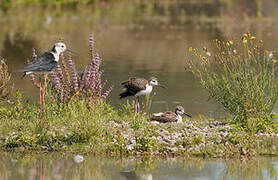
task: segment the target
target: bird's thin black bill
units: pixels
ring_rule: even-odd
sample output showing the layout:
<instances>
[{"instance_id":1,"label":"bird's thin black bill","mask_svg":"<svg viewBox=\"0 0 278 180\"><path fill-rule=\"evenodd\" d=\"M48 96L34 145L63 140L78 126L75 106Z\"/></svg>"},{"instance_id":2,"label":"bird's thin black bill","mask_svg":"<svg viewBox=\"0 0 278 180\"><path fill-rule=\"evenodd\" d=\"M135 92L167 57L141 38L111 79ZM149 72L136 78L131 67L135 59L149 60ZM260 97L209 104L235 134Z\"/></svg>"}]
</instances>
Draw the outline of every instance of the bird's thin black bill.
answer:
<instances>
[{"instance_id":1,"label":"bird's thin black bill","mask_svg":"<svg viewBox=\"0 0 278 180\"><path fill-rule=\"evenodd\" d=\"M78 54L76 52L71 50L72 49L66 49L66 51L68 51L74 54Z\"/></svg>"},{"instance_id":2,"label":"bird's thin black bill","mask_svg":"<svg viewBox=\"0 0 278 180\"><path fill-rule=\"evenodd\" d=\"M191 118L192 118L192 116L186 113L183 114L187 116Z\"/></svg>"}]
</instances>

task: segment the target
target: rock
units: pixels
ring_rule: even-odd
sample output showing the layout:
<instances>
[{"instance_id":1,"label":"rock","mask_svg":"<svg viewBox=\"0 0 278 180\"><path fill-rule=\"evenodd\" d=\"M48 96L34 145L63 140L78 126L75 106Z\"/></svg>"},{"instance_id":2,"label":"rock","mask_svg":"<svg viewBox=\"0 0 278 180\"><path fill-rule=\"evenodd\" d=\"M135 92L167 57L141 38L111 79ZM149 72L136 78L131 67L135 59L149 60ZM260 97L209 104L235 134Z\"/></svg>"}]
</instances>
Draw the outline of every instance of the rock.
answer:
<instances>
[{"instance_id":1,"label":"rock","mask_svg":"<svg viewBox=\"0 0 278 180\"><path fill-rule=\"evenodd\" d=\"M126 146L126 149L130 151L134 149L135 145L136 144L130 144Z\"/></svg>"},{"instance_id":2,"label":"rock","mask_svg":"<svg viewBox=\"0 0 278 180\"><path fill-rule=\"evenodd\" d=\"M75 157L74 155L74 160L76 163L80 163L83 162L84 158L82 155L76 155Z\"/></svg>"},{"instance_id":3,"label":"rock","mask_svg":"<svg viewBox=\"0 0 278 180\"><path fill-rule=\"evenodd\" d=\"M177 152L178 150L178 148L176 147L167 147L167 150L173 152Z\"/></svg>"},{"instance_id":4,"label":"rock","mask_svg":"<svg viewBox=\"0 0 278 180\"><path fill-rule=\"evenodd\" d=\"M155 125L160 124L158 121L151 121L150 124Z\"/></svg>"}]
</instances>

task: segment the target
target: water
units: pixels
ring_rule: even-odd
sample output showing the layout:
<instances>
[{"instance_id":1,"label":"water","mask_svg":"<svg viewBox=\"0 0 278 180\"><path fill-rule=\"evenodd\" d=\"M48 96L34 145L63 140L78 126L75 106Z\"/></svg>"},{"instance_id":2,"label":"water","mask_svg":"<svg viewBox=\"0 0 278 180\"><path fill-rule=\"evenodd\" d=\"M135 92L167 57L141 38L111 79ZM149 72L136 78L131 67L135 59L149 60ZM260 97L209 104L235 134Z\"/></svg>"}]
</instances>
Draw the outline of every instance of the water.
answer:
<instances>
[{"instance_id":1,"label":"water","mask_svg":"<svg viewBox=\"0 0 278 180\"><path fill-rule=\"evenodd\" d=\"M31 58L31 50L34 46L40 53L49 49L59 38L63 38L68 46L79 53L74 58L79 70L83 69L90 61L88 57L88 37L90 32L94 32L97 48L103 59L104 76L108 81L108 85L116 85L108 100L118 109L125 101L117 98L121 90L119 83L131 76L144 77L156 76L163 85L167 86L167 89L154 88L156 94L153 100L152 112L171 110L178 104L183 105L187 112L195 116L199 114L215 117L226 115L219 105L212 101L208 101L208 95L200 86L199 81L190 73L184 70L188 46L201 47L211 40L216 38L225 39L238 38L243 33L250 30L256 34L258 38L263 39L267 47L274 49L278 44L276 39L278 26L275 10L268 9L278 3L274 1L267 2L262 11L266 14L264 18L259 19L253 18L254 10L247 5L243 6L249 10L246 18L241 18L240 14L233 13L234 10L240 11L241 7L231 7L217 3L215 7L211 5L185 2L178 6L174 4L164 5L142 2L133 3L126 1L119 3L103 3L97 8L78 8L74 10L65 8L56 9L50 8L39 8L33 7L11 10L6 14L0 12L0 55L6 58L11 71L24 67L26 60ZM13 79L16 84L15 88L23 91L26 98L36 102L38 96L36 90L27 78L22 80L20 73L13 73ZM192 7L199 11L192 11Z\"/></svg>"},{"instance_id":2,"label":"water","mask_svg":"<svg viewBox=\"0 0 278 180\"><path fill-rule=\"evenodd\" d=\"M132 180L136 179L147 180L153 180L157 179L162 180L180 180L184 179L199 180L221 179L236 180L242 179L247 180L261 179L268 180L278 180L278 157L268 157L249 160L219 160L211 159L207 160L201 159L193 159L171 158L166 159L156 158L125 158L121 159L117 158L111 158L97 157L85 155L84 157L84 161L78 163L74 161L75 154L65 153L39 154L31 154L5 153L0 153L0 180L27 180L38 179L42 180L55 179L57 180L62 179L78 179L119 180L128 179Z\"/></svg>"}]
</instances>

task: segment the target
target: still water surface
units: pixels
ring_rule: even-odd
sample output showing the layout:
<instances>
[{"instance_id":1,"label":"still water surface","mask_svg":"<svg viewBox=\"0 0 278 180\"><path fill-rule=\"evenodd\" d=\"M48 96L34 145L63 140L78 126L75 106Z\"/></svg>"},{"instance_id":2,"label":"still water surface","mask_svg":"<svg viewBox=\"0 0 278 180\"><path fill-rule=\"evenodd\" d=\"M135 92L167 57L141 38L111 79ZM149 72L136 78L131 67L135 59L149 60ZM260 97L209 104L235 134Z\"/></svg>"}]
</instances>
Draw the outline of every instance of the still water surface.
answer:
<instances>
[{"instance_id":1,"label":"still water surface","mask_svg":"<svg viewBox=\"0 0 278 180\"><path fill-rule=\"evenodd\" d=\"M94 32L97 48L103 60L104 78L108 80L108 85L116 86L107 100L118 109L125 101L118 98L120 91L119 83L131 76L144 77L156 76L163 85L167 86L167 89L155 88L155 94L151 111L158 111L171 110L178 104L183 105L188 113L195 115L202 114L213 117L219 117L225 114L218 104L212 101L208 101L208 94L200 87L199 82L191 73L185 71L186 52L189 46L198 47L209 46L209 41L216 38L227 40L240 37L243 32L249 31L254 32L257 37L265 41L266 47L273 49L278 45L277 37L278 23L274 15L270 13L269 17L263 19L247 18L241 18L237 15L233 16L228 16L220 10L209 9L214 16L205 17L187 16L182 22L176 22L174 15L158 11L146 13L146 7L134 3L128 4L116 3L111 7L101 7L93 9L85 8L72 10L68 9L58 10L27 7L23 9L12 10L5 14L0 12L0 55L6 58L11 71L22 68L31 57L31 50L33 46L40 52L50 49L59 38L63 38L68 47L79 53L74 57L78 70L82 70L91 61L88 57L88 37L90 32ZM15 83L15 88L23 91L26 98L34 102L38 99L36 90L27 78L22 80L20 73L13 73L12 77Z\"/></svg>"},{"instance_id":2,"label":"still water surface","mask_svg":"<svg viewBox=\"0 0 278 180\"><path fill-rule=\"evenodd\" d=\"M37 155L35 154L27 154L23 155L16 153L0 153L0 180L33 180L37 179L44 180L76 179L121 180L127 179L132 180L138 179L145 180L153 180L157 179L162 180L182 180L186 179L197 180L216 180L220 179L237 180L254 180L258 179L271 180L278 180L278 159L268 157L255 159L247 161L235 160L217 160L213 159L209 160L199 159L193 159L171 158L167 159L151 158L141 159L143 158L129 159L105 158L101 157L85 156L82 162L75 162L73 154L67 154L57 153Z\"/></svg>"}]
</instances>

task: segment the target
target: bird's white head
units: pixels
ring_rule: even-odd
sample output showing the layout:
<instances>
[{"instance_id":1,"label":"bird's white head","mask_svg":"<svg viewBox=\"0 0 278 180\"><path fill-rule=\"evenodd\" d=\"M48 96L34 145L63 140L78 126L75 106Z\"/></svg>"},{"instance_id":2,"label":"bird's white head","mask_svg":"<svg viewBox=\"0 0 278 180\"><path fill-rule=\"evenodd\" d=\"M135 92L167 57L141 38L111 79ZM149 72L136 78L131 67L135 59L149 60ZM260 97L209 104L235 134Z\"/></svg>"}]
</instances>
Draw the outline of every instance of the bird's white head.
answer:
<instances>
[{"instance_id":1,"label":"bird's white head","mask_svg":"<svg viewBox=\"0 0 278 180\"><path fill-rule=\"evenodd\" d=\"M59 43L55 43L54 48L53 46L52 52L54 52L54 53L59 55L67 49L65 44L61 42L57 42Z\"/></svg>"},{"instance_id":2,"label":"bird's white head","mask_svg":"<svg viewBox=\"0 0 278 180\"><path fill-rule=\"evenodd\" d=\"M157 78L153 77L151 77L148 82L150 83L148 84L154 86L159 84L157 80Z\"/></svg>"},{"instance_id":3,"label":"bird's white head","mask_svg":"<svg viewBox=\"0 0 278 180\"><path fill-rule=\"evenodd\" d=\"M165 88L165 87L161 85L158 81L156 77L152 77L148 80L148 84L152 86L159 86L163 88Z\"/></svg>"},{"instance_id":4,"label":"bird's white head","mask_svg":"<svg viewBox=\"0 0 278 180\"><path fill-rule=\"evenodd\" d=\"M184 108L181 106L177 106L175 110L176 114L181 115L182 115L186 112L184 112Z\"/></svg>"}]
</instances>

